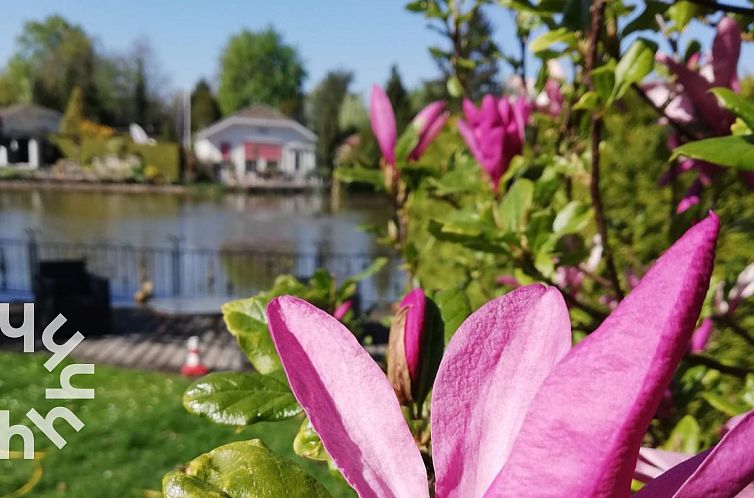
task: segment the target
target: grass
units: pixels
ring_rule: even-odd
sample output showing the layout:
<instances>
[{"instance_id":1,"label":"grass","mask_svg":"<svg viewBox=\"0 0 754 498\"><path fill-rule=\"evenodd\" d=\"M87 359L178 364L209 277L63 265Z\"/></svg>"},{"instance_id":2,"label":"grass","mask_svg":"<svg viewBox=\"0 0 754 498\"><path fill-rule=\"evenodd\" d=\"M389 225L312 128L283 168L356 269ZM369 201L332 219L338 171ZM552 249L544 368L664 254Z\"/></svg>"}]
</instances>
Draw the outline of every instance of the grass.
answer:
<instances>
[{"instance_id":1,"label":"grass","mask_svg":"<svg viewBox=\"0 0 754 498\"><path fill-rule=\"evenodd\" d=\"M231 441L259 438L275 451L296 461L314 475L338 498L356 496L339 479L330 475L324 466L294 456L290 445L301 421L296 419L274 424L260 424L243 428L221 427L185 412L181 404L181 395L190 382L180 376L96 366L96 375L73 378L76 387L95 387L95 400L45 400L45 387L59 387L57 375L62 367L49 374L43 367L46 356L35 354L0 353L0 410L11 410L11 424L26 423L25 413L33 407L44 416L51 408L61 405L70 408L86 425L78 434L62 420L55 425L68 444L60 451L35 429L36 450L46 453L40 462L42 471L41 479L26 496L42 498L74 497L79 498L124 498L160 496L161 480L164 473L218 446ZM0 498L9 498L30 479L34 471L33 463L20 460L0 461ZM19 441L12 441L11 450L21 450Z\"/></svg>"}]
</instances>

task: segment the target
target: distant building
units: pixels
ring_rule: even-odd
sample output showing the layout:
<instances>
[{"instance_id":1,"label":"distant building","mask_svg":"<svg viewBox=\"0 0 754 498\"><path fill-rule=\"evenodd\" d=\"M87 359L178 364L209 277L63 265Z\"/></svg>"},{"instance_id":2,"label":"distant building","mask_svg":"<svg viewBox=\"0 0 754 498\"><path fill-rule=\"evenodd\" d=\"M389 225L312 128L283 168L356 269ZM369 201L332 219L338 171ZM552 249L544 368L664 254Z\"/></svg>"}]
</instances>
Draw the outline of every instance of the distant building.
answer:
<instances>
[{"instance_id":1,"label":"distant building","mask_svg":"<svg viewBox=\"0 0 754 498\"><path fill-rule=\"evenodd\" d=\"M0 108L0 167L12 165L17 166L23 166L35 169L46 162L45 159L52 154L53 147L49 143L47 139L48 135L58 132L62 114L56 111L33 104L18 104Z\"/></svg>"},{"instance_id":2,"label":"distant building","mask_svg":"<svg viewBox=\"0 0 754 498\"><path fill-rule=\"evenodd\" d=\"M200 163L215 165L219 168L221 180L226 184L242 186L250 186L272 182L300 184L310 183L316 167L316 153L317 135L299 123L268 106L256 105L242 110L211 125L195 134L194 151Z\"/></svg>"}]
</instances>

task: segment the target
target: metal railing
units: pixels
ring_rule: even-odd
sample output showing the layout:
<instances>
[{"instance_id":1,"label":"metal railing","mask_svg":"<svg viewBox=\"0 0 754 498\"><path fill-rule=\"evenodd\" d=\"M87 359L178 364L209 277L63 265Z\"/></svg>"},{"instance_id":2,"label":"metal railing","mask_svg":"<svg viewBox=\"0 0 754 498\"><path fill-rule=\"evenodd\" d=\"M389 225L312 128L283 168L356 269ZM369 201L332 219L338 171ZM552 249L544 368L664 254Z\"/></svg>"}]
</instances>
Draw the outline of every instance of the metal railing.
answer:
<instances>
[{"instance_id":1,"label":"metal railing","mask_svg":"<svg viewBox=\"0 0 754 498\"><path fill-rule=\"evenodd\" d=\"M405 276L400 267L401 261L396 255L357 253L331 253L316 248L310 252L281 252L246 249L206 249L187 246L177 237L169 237L165 246L142 246L126 244L50 241L40 240L35 231L28 231L26 239L0 238L0 292L7 294L29 294L32 288L31 271L39 261L77 259L86 261L88 271L109 279L112 298L117 301L132 300L135 293L145 281L152 282L154 297L200 298L205 297L246 297L271 287L277 275L289 274L302 278L310 277L317 268L327 269L340 281L365 269L379 256L385 256L389 260L387 267L374 276L359 283L359 292L363 306L380 305L399 299L405 284Z\"/></svg>"}]
</instances>

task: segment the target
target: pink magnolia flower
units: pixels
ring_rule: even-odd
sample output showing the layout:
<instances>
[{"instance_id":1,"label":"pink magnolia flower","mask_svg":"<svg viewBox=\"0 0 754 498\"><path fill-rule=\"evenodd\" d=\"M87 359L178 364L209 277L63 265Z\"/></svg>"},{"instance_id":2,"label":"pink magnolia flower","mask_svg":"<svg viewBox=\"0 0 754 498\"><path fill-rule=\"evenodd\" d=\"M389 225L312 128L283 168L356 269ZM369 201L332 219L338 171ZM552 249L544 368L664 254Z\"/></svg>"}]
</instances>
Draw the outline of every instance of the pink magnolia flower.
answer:
<instances>
[{"instance_id":1,"label":"pink magnolia flower","mask_svg":"<svg viewBox=\"0 0 754 498\"><path fill-rule=\"evenodd\" d=\"M628 497L643 436L686 348L708 286L718 229L717 217L712 215L688 231L655 264L642 281L597 330L572 349L568 311L558 290L538 284L523 287L487 303L464 322L448 345L434 384L431 413L432 447L436 498L553 497L609 498ZM293 391L336 465L361 498L427 498L429 494L426 467L390 385L381 369L344 326L324 312L293 296L274 299L266 308L271 334ZM747 417L714 448L689 459L656 477L639 495L645 498L693 496L717 497L734 496L754 478L754 450L749 443L754 436L754 417Z\"/></svg>"},{"instance_id":2,"label":"pink magnolia flower","mask_svg":"<svg viewBox=\"0 0 754 498\"><path fill-rule=\"evenodd\" d=\"M498 189L500 180L508 168L512 159L523 151L525 135L525 129L531 114L531 107L526 97L519 97L515 99L504 97L498 100L491 95L485 95L479 109L468 99L464 100L463 105L465 120L459 120L458 125L459 131L474 156L487 173L494 189Z\"/></svg>"},{"instance_id":3,"label":"pink magnolia flower","mask_svg":"<svg viewBox=\"0 0 754 498\"><path fill-rule=\"evenodd\" d=\"M370 118L371 126L385 161L388 165L395 166L396 162L395 149L397 141L397 133L395 117L391 102L383 89L376 85L372 85ZM444 112L445 106L444 102L436 101L429 104L417 114L411 124L418 131L419 137L417 144L409 154L408 159L414 161L419 159L426 149L441 131L448 119L450 113Z\"/></svg>"},{"instance_id":4,"label":"pink magnolia flower","mask_svg":"<svg viewBox=\"0 0 754 498\"><path fill-rule=\"evenodd\" d=\"M709 63L696 70L698 57L692 57L688 64L684 64L665 54L657 54L657 60L667 66L676 76L680 89L673 90L674 95L665 112L671 117L681 122L703 125L715 136L730 135L730 128L736 117L721 105L710 89L717 87L725 87L737 92L740 91L737 69L742 40L741 29L735 20L727 16L722 18L718 24ZM687 159L681 161L675 171L697 170L699 175L677 208L680 213L699 203L702 186L710 183L712 177L720 171L720 167L703 161ZM661 98L662 85L658 84L647 93L657 104ZM741 176L747 184L754 187L754 175L745 171ZM678 146L677 137L674 144L669 144L674 148Z\"/></svg>"},{"instance_id":5,"label":"pink magnolia flower","mask_svg":"<svg viewBox=\"0 0 754 498\"><path fill-rule=\"evenodd\" d=\"M565 100L560 87L562 85L557 81L549 78L545 84L544 91L538 95L535 102L539 111L555 117L559 116L562 110Z\"/></svg>"},{"instance_id":6,"label":"pink magnolia flower","mask_svg":"<svg viewBox=\"0 0 754 498\"><path fill-rule=\"evenodd\" d=\"M407 365L412 383L414 384L418 381L421 363L421 359L422 347L425 335L424 330L426 310L426 298L422 288L416 288L407 294L400 303L399 308L407 308L407 312L404 333L404 346Z\"/></svg>"},{"instance_id":7,"label":"pink magnolia flower","mask_svg":"<svg viewBox=\"0 0 754 498\"><path fill-rule=\"evenodd\" d=\"M377 85L373 85L371 94L370 115L371 126L382 154L387 164L394 166L396 161L395 158L395 147L397 140L397 134L396 123L392 105L387 95L383 89Z\"/></svg>"},{"instance_id":8,"label":"pink magnolia flower","mask_svg":"<svg viewBox=\"0 0 754 498\"><path fill-rule=\"evenodd\" d=\"M335 309L333 313L333 317L342 322L347 313L352 309L353 303L351 299L347 299L342 303Z\"/></svg>"},{"instance_id":9,"label":"pink magnolia flower","mask_svg":"<svg viewBox=\"0 0 754 498\"><path fill-rule=\"evenodd\" d=\"M705 351L713 330L713 320L709 318L705 318L702 322L700 326L696 329L692 335L690 349L692 353L701 353Z\"/></svg>"}]
</instances>

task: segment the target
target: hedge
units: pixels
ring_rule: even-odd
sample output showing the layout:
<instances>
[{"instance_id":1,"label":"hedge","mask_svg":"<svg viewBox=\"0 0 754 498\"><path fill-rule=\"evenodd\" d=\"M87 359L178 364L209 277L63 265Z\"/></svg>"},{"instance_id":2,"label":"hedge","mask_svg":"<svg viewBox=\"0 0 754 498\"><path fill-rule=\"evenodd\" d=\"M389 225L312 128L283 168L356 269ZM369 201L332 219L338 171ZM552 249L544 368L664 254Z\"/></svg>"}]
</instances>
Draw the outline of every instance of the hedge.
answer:
<instances>
[{"instance_id":1,"label":"hedge","mask_svg":"<svg viewBox=\"0 0 754 498\"><path fill-rule=\"evenodd\" d=\"M178 144L171 142L164 142L152 145L134 143L128 138L121 136L106 139L85 137L81 141L80 147L77 147L72 138L57 135L52 137L52 141L58 148L64 157L77 161L83 165L91 163L94 158L108 154L124 153L137 155L142 157L145 168L153 166L167 182L173 183L180 180L180 156Z\"/></svg>"}]
</instances>

